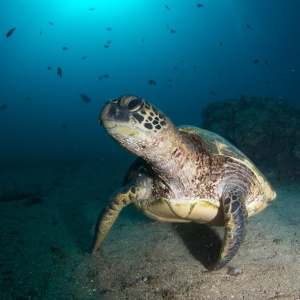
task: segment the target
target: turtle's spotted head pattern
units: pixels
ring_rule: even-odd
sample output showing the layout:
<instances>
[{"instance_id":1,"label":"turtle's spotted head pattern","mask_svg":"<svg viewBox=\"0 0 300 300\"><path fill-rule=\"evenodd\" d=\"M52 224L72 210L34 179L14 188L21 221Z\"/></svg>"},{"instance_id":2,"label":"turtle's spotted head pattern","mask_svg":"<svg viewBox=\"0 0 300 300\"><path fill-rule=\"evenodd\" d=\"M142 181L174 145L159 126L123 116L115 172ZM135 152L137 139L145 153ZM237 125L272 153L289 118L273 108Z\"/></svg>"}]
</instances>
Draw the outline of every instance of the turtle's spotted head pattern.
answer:
<instances>
[{"instance_id":1,"label":"turtle's spotted head pattern","mask_svg":"<svg viewBox=\"0 0 300 300\"><path fill-rule=\"evenodd\" d=\"M144 151L146 151L154 147L161 139L169 128L173 128L174 126L167 117L159 110L143 99L132 95L125 95L107 102L101 111L99 120L106 130L118 143L131 152L139 156L142 156Z\"/></svg>"}]
</instances>

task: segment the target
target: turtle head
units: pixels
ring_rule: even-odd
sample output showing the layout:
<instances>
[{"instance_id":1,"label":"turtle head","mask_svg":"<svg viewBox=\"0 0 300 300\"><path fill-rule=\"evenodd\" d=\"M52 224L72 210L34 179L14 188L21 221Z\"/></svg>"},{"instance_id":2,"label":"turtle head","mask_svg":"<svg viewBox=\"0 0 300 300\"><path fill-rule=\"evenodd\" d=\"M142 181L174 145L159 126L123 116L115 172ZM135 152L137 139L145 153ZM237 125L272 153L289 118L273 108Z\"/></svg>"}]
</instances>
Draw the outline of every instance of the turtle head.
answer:
<instances>
[{"instance_id":1,"label":"turtle head","mask_svg":"<svg viewBox=\"0 0 300 300\"><path fill-rule=\"evenodd\" d=\"M160 111L142 98L131 95L125 95L106 102L100 113L99 121L104 127L108 134L122 146L130 152L139 156L144 156L147 151L151 151L161 140L166 133L167 129L174 126L169 119Z\"/></svg>"}]
</instances>

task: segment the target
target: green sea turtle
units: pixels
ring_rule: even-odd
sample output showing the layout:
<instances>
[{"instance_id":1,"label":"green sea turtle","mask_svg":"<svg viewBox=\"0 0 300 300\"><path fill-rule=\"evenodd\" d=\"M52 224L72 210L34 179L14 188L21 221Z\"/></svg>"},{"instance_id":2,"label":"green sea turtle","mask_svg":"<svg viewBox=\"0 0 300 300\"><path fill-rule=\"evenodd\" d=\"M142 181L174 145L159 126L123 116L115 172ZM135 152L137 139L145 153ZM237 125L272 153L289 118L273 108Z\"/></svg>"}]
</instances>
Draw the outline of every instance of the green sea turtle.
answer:
<instances>
[{"instance_id":1,"label":"green sea turtle","mask_svg":"<svg viewBox=\"0 0 300 300\"><path fill-rule=\"evenodd\" d=\"M216 270L225 266L235 255L241 243L244 234L246 218L255 215L264 209L277 195L268 182L248 158L241 152L226 140L217 134L192 126L185 126L175 127L168 117L155 107L143 99L132 95L124 95L106 103L100 114L100 122L111 137L131 153L140 156L132 164L126 174L121 188L114 193L107 208L100 214L96 228L92 251L94 254L109 232L123 207L132 204L141 212L152 219L165 222L192 222L225 227L223 242L218 259L209 269Z\"/></svg>"}]
</instances>

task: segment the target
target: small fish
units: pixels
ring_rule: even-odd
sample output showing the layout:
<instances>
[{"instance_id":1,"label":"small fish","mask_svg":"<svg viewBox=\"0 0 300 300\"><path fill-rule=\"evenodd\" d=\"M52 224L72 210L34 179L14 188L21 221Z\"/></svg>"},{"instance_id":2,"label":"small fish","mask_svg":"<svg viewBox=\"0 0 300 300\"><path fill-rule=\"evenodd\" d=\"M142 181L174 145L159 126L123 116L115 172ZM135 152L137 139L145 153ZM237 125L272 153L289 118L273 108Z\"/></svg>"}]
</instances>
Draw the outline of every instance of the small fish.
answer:
<instances>
[{"instance_id":1,"label":"small fish","mask_svg":"<svg viewBox=\"0 0 300 300\"><path fill-rule=\"evenodd\" d=\"M142 38L142 42L146 41L145 40L145 38Z\"/></svg>"},{"instance_id":2,"label":"small fish","mask_svg":"<svg viewBox=\"0 0 300 300\"><path fill-rule=\"evenodd\" d=\"M96 8L92 7L88 9L90 10L88 11L91 11L96 10L94 9Z\"/></svg>"},{"instance_id":3,"label":"small fish","mask_svg":"<svg viewBox=\"0 0 300 300\"><path fill-rule=\"evenodd\" d=\"M6 36L7 38L11 36L15 30L17 28L13 27L15 28L11 28L6 34Z\"/></svg>"},{"instance_id":4,"label":"small fish","mask_svg":"<svg viewBox=\"0 0 300 300\"><path fill-rule=\"evenodd\" d=\"M62 70L59 66L57 69L57 76L58 74L61 78L62 76Z\"/></svg>"},{"instance_id":5,"label":"small fish","mask_svg":"<svg viewBox=\"0 0 300 300\"><path fill-rule=\"evenodd\" d=\"M165 5L165 8L168 10L170 10L169 6Z\"/></svg>"},{"instance_id":6,"label":"small fish","mask_svg":"<svg viewBox=\"0 0 300 300\"><path fill-rule=\"evenodd\" d=\"M28 96L24 98L29 101L30 100L32 99L30 98L32 97Z\"/></svg>"},{"instance_id":7,"label":"small fish","mask_svg":"<svg viewBox=\"0 0 300 300\"><path fill-rule=\"evenodd\" d=\"M99 77L99 80L102 80L103 76L101 74Z\"/></svg>"},{"instance_id":8,"label":"small fish","mask_svg":"<svg viewBox=\"0 0 300 300\"><path fill-rule=\"evenodd\" d=\"M111 44L111 40L108 40L107 43L109 46Z\"/></svg>"},{"instance_id":9,"label":"small fish","mask_svg":"<svg viewBox=\"0 0 300 300\"><path fill-rule=\"evenodd\" d=\"M268 67L270 65L268 61L265 61L265 63Z\"/></svg>"},{"instance_id":10,"label":"small fish","mask_svg":"<svg viewBox=\"0 0 300 300\"><path fill-rule=\"evenodd\" d=\"M176 66L173 67L174 70L178 70L178 67Z\"/></svg>"},{"instance_id":11,"label":"small fish","mask_svg":"<svg viewBox=\"0 0 300 300\"><path fill-rule=\"evenodd\" d=\"M247 28L251 30L252 30L252 27L248 24L246 24Z\"/></svg>"},{"instance_id":12,"label":"small fish","mask_svg":"<svg viewBox=\"0 0 300 300\"><path fill-rule=\"evenodd\" d=\"M47 70L52 70L52 68L53 67L49 66L48 65Z\"/></svg>"},{"instance_id":13,"label":"small fish","mask_svg":"<svg viewBox=\"0 0 300 300\"><path fill-rule=\"evenodd\" d=\"M65 125L64 123L62 126L63 129L66 129L67 127L66 123Z\"/></svg>"},{"instance_id":14,"label":"small fish","mask_svg":"<svg viewBox=\"0 0 300 300\"><path fill-rule=\"evenodd\" d=\"M82 60L85 60L87 57L88 56L82 56Z\"/></svg>"},{"instance_id":15,"label":"small fish","mask_svg":"<svg viewBox=\"0 0 300 300\"><path fill-rule=\"evenodd\" d=\"M109 78L111 76L108 74L103 74L103 78Z\"/></svg>"},{"instance_id":16,"label":"small fish","mask_svg":"<svg viewBox=\"0 0 300 300\"><path fill-rule=\"evenodd\" d=\"M107 27L106 29L107 31L111 31L114 30L110 27Z\"/></svg>"},{"instance_id":17,"label":"small fish","mask_svg":"<svg viewBox=\"0 0 300 300\"><path fill-rule=\"evenodd\" d=\"M69 48L65 46L61 48L63 49L61 50L67 51L68 49Z\"/></svg>"},{"instance_id":18,"label":"small fish","mask_svg":"<svg viewBox=\"0 0 300 300\"><path fill-rule=\"evenodd\" d=\"M91 101L90 97L82 93L79 93L80 96L85 103L90 103Z\"/></svg>"},{"instance_id":19,"label":"small fish","mask_svg":"<svg viewBox=\"0 0 300 300\"><path fill-rule=\"evenodd\" d=\"M168 82L172 82L173 80L168 78L167 80Z\"/></svg>"},{"instance_id":20,"label":"small fish","mask_svg":"<svg viewBox=\"0 0 300 300\"><path fill-rule=\"evenodd\" d=\"M219 42L219 45L222 46L223 44L223 42Z\"/></svg>"},{"instance_id":21,"label":"small fish","mask_svg":"<svg viewBox=\"0 0 300 300\"><path fill-rule=\"evenodd\" d=\"M203 5L199 3L200 4L197 4L198 9L199 8L203 8L204 6Z\"/></svg>"},{"instance_id":22,"label":"small fish","mask_svg":"<svg viewBox=\"0 0 300 300\"><path fill-rule=\"evenodd\" d=\"M54 24L54 23L49 21L48 23L53 26Z\"/></svg>"},{"instance_id":23,"label":"small fish","mask_svg":"<svg viewBox=\"0 0 300 300\"><path fill-rule=\"evenodd\" d=\"M147 82L151 85L157 85L155 81L151 79L152 80L150 80Z\"/></svg>"},{"instance_id":24,"label":"small fish","mask_svg":"<svg viewBox=\"0 0 300 300\"><path fill-rule=\"evenodd\" d=\"M3 110L7 108L7 105L5 104L1 104L0 106L0 110Z\"/></svg>"},{"instance_id":25,"label":"small fish","mask_svg":"<svg viewBox=\"0 0 300 300\"><path fill-rule=\"evenodd\" d=\"M173 29L171 29L170 31L171 33L175 33L177 32Z\"/></svg>"},{"instance_id":26,"label":"small fish","mask_svg":"<svg viewBox=\"0 0 300 300\"><path fill-rule=\"evenodd\" d=\"M40 31L40 35L42 35L42 28Z\"/></svg>"},{"instance_id":27,"label":"small fish","mask_svg":"<svg viewBox=\"0 0 300 300\"><path fill-rule=\"evenodd\" d=\"M106 48L109 48L109 46L110 45L106 44L105 43L104 48L108 49Z\"/></svg>"},{"instance_id":28,"label":"small fish","mask_svg":"<svg viewBox=\"0 0 300 300\"><path fill-rule=\"evenodd\" d=\"M258 64L259 62L258 58L257 60L256 58L253 62L253 63Z\"/></svg>"}]
</instances>

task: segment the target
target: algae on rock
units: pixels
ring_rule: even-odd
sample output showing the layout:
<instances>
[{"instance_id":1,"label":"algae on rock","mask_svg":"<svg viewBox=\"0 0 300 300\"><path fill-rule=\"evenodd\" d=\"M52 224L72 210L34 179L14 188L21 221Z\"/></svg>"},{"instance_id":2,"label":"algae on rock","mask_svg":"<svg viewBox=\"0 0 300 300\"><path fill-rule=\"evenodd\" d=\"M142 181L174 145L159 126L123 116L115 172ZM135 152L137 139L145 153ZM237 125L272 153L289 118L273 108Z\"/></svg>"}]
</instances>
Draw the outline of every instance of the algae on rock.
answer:
<instances>
[{"instance_id":1,"label":"algae on rock","mask_svg":"<svg viewBox=\"0 0 300 300\"><path fill-rule=\"evenodd\" d=\"M290 179L300 175L300 110L289 102L280 98L249 97L243 96L239 99L230 99L209 104L202 112L202 128L215 132L227 139L242 151L262 170L270 170L275 171L278 178L286 178Z\"/></svg>"}]
</instances>

